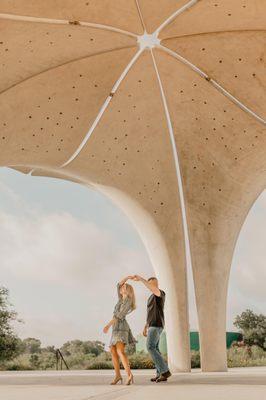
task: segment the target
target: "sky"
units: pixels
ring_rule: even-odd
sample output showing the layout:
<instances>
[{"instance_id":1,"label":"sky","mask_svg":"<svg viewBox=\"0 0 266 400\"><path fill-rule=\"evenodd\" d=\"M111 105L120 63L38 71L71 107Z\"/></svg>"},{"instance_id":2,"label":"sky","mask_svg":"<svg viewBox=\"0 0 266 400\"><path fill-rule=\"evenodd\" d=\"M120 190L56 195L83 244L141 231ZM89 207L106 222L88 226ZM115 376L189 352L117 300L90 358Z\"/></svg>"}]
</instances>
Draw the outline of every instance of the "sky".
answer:
<instances>
[{"instance_id":1,"label":"sky","mask_svg":"<svg viewBox=\"0 0 266 400\"><path fill-rule=\"evenodd\" d=\"M56 179L26 175L7 168L0 168L0 285L6 286L10 291L10 299L22 322L14 326L21 338L32 337L40 338L44 346L49 345L61 346L64 342L75 339L88 340L101 340L108 344L110 337L102 333L103 326L111 319L113 308L117 300L115 283L125 276L136 273L148 277L154 274L148 255L136 230L126 216L107 197L89 188L70 182ZM241 232L234 255L230 279L228 302L227 329L232 331L234 316L248 308L266 314L265 288L266 274L265 262L266 212L266 191L264 191L251 210ZM136 337L142 330L145 322L146 301L150 293L140 284L135 283L137 302L137 310L127 318ZM193 331L198 327L191 272L189 271L190 326Z\"/></svg>"}]
</instances>

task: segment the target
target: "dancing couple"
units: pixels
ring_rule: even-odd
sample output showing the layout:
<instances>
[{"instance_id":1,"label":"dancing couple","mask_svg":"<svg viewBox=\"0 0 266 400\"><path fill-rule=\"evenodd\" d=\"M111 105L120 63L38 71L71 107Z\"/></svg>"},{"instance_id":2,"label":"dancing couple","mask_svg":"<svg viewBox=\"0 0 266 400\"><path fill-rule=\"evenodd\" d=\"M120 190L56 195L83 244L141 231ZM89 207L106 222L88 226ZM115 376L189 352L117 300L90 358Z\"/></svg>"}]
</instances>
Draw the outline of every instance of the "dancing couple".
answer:
<instances>
[{"instance_id":1,"label":"dancing couple","mask_svg":"<svg viewBox=\"0 0 266 400\"><path fill-rule=\"evenodd\" d=\"M112 333L110 347L115 374L115 378L111 384L114 385L121 381L122 384L122 378L120 370L120 359L127 374L128 378L126 384L129 385L133 383L133 376L130 367L129 361L125 351L125 346L136 343L126 318L128 314L136 309L136 304L134 290L132 286L126 282L130 280L142 282L151 293L147 303L147 314L146 323L142 334L147 338L147 349L151 356L156 368L156 376L150 380L157 383L165 381L171 376L168 366L161 354L159 350L159 345L160 337L164 327L164 314L165 292L160 289L157 278L152 277L147 280L138 275L128 276L119 282L117 286L118 297L118 301L114 309L113 318L104 328L104 334L112 327Z\"/></svg>"}]
</instances>

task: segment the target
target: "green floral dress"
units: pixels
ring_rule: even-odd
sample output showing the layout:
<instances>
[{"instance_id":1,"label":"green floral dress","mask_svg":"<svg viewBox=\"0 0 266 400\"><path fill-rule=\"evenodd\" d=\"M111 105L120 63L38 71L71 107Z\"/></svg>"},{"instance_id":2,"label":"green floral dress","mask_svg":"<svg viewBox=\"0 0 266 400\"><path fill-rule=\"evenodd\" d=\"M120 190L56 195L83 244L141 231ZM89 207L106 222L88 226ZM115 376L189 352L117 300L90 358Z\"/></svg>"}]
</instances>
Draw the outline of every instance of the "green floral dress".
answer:
<instances>
[{"instance_id":1,"label":"green floral dress","mask_svg":"<svg viewBox=\"0 0 266 400\"><path fill-rule=\"evenodd\" d=\"M134 338L128 323L126 320L126 315L133 311L132 306L132 302L130 298L123 299L120 293L120 285L117 283L118 301L115 306L113 316L116 320L112 328L112 334L110 344L110 346L114 345L118 342L121 342L127 345L133 344L137 342Z\"/></svg>"}]
</instances>

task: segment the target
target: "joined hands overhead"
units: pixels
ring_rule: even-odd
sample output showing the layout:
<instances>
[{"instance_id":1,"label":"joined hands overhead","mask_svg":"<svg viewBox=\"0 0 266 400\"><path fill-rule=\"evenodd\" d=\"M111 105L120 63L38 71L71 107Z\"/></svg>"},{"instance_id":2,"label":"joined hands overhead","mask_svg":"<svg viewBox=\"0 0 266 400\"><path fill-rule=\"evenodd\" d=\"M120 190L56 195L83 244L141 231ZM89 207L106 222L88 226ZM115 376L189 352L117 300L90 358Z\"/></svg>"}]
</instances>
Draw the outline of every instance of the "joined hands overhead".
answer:
<instances>
[{"instance_id":1,"label":"joined hands overhead","mask_svg":"<svg viewBox=\"0 0 266 400\"><path fill-rule=\"evenodd\" d=\"M128 277L130 280L136 281L140 281L142 278L138 275L132 275Z\"/></svg>"}]
</instances>

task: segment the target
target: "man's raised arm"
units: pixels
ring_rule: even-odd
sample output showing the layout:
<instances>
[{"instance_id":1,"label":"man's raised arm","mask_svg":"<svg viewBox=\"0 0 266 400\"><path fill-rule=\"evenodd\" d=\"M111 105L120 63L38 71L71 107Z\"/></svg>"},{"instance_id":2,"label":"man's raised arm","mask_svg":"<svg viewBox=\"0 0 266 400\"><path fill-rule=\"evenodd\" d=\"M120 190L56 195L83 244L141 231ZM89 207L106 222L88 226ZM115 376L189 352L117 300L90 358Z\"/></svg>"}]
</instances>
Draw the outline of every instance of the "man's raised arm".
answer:
<instances>
[{"instance_id":1,"label":"man's raised arm","mask_svg":"<svg viewBox=\"0 0 266 400\"><path fill-rule=\"evenodd\" d=\"M152 278L148 280L147 280L142 277L138 275L134 275L134 278L132 278L136 281L139 281L143 283L153 294L159 297L161 296L161 293L158 287L158 282L156 278Z\"/></svg>"}]
</instances>

